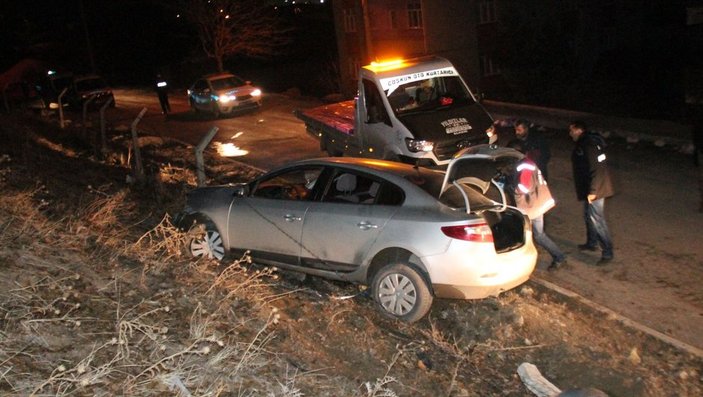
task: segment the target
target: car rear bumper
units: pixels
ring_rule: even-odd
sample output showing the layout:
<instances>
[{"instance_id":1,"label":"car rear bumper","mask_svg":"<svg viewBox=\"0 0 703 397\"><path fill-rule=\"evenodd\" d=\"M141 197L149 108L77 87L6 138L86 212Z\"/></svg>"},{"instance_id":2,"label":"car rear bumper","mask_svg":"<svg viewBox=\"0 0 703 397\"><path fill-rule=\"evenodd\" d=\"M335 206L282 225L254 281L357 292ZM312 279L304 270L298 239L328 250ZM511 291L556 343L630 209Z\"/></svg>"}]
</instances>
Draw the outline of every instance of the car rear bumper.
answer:
<instances>
[{"instance_id":1,"label":"car rear bumper","mask_svg":"<svg viewBox=\"0 0 703 397\"><path fill-rule=\"evenodd\" d=\"M466 244L454 244L443 254L422 258L427 267L435 296L442 298L467 299L481 299L489 296L493 296L516 287L527 281L535 268L537 260L537 251L532 241L531 232L526 237L528 242L518 249L497 255L491 244L474 244L469 251Z\"/></svg>"}]
</instances>

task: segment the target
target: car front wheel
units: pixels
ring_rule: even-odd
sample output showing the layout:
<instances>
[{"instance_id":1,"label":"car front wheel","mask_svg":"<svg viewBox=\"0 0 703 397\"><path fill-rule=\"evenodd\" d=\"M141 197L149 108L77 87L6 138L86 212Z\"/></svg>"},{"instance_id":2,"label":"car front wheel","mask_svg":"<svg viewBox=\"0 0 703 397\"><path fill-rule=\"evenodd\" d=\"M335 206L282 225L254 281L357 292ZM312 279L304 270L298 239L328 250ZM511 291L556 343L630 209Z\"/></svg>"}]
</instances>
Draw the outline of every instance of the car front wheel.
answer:
<instances>
[{"instance_id":1,"label":"car front wheel","mask_svg":"<svg viewBox=\"0 0 703 397\"><path fill-rule=\"evenodd\" d=\"M198 223L192 227L189 233L190 237L188 244L189 254L195 258L202 258L215 259L220 262L224 257L225 253L225 249L222 237L214 226L207 224Z\"/></svg>"},{"instance_id":2,"label":"car front wheel","mask_svg":"<svg viewBox=\"0 0 703 397\"><path fill-rule=\"evenodd\" d=\"M376 303L385 315L410 323L416 322L425 316L431 307L433 298L427 283L420 273L408 264L399 263L388 265L383 268L374 276L371 287L371 292Z\"/></svg>"}]
</instances>

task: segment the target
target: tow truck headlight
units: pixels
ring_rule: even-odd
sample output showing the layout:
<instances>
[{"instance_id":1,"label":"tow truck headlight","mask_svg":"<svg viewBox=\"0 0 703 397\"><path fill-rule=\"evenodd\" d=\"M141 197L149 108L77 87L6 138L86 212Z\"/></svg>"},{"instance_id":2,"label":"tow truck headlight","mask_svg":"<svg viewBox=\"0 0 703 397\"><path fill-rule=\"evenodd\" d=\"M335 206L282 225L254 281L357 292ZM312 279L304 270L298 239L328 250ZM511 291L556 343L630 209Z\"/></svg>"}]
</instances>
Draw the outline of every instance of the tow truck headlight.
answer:
<instances>
[{"instance_id":1,"label":"tow truck headlight","mask_svg":"<svg viewBox=\"0 0 703 397\"><path fill-rule=\"evenodd\" d=\"M252 97L253 96L261 96L262 93L260 89L256 89L251 92Z\"/></svg>"},{"instance_id":2,"label":"tow truck headlight","mask_svg":"<svg viewBox=\"0 0 703 397\"><path fill-rule=\"evenodd\" d=\"M431 152L434 147L434 143L430 141L422 140L415 140L410 138L406 138L406 143L409 151L414 152Z\"/></svg>"}]
</instances>

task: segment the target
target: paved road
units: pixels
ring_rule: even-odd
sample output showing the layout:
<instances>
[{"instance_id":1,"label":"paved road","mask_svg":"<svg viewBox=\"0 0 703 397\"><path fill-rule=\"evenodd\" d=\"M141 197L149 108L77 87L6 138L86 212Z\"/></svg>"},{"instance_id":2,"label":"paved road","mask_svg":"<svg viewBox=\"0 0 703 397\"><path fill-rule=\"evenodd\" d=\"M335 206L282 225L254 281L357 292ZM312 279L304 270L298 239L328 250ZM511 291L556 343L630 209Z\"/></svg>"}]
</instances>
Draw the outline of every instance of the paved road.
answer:
<instances>
[{"instance_id":1,"label":"paved road","mask_svg":"<svg viewBox=\"0 0 703 397\"><path fill-rule=\"evenodd\" d=\"M293 160L321 156L325 155L319 149L319 142L305 131L304 124L293 115L293 109L316 106L319 102L303 98L297 99L277 94L271 94L264 97L264 104L260 110L244 112L240 114L215 119L205 114L195 114L188 106L185 95L171 95L170 100L172 111L168 118L161 115L156 95L147 91L133 90L116 90L115 94L118 107L124 117L121 122L128 125L144 106L149 110L140 124L140 128L196 145L205 134L213 127L219 127L218 133L213 140L213 145L222 144L231 144L248 153L235 159L262 169L269 169Z\"/></svg>"}]
</instances>

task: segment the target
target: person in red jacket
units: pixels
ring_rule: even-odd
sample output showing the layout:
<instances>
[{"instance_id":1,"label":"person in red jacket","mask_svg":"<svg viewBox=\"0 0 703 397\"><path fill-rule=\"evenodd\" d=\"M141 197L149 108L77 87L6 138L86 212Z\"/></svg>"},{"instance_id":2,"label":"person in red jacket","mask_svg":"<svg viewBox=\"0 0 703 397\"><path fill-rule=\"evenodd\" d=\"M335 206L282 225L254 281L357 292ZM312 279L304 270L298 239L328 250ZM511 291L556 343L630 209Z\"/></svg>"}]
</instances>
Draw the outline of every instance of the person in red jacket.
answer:
<instances>
[{"instance_id":1,"label":"person in red jacket","mask_svg":"<svg viewBox=\"0 0 703 397\"><path fill-rule=\"evenodd\" d=\"M526 156L516 164L516 172L510 190L513 195L516 206L530 218L532 225L533 237L537 245L545 249L553 258L548 270L555 270L566 264L566 256L546 233L544 229L544 214L556 205L548 187L547 183L536 163ZM523 153L525 150L524 143L519 140L513 140L506 145Z\"/></svg>"}]
</instances>

